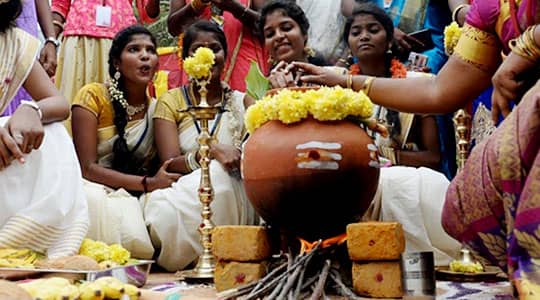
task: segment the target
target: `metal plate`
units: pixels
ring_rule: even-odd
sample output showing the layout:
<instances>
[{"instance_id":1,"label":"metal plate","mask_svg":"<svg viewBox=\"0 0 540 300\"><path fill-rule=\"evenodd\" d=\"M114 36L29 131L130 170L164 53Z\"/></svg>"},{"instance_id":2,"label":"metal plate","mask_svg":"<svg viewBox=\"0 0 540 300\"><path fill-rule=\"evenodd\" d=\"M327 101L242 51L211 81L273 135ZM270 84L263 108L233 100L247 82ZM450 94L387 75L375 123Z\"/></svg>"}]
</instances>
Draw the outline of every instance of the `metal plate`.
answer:
<instances>
[{"instance_id":1,"label":"metal plate","mask_svg":"<svg viewBox=\"0 0 540 300\"><path fill-rule=\"evenodd\" d=\"M11 279L15 279L45 276L51 276L51 274L62 277L68 277L69 279L78 280L94 281L98 278L106 276L111 276L116 278L123 282L132 284L138 287L142 287L146 283L153 260L139 260L138 262L125 266L118 266L101 270L94 270L90 271L86 270L45 269L34 269L12 268L0 268L0 278Z\"/></svg>"},{"instance_id":2,"label":"metal plate","mask_svg":"<svg viewBox=\"0 0 540 300\"><path fill-rule=\"evenodd\" d=\"M438 280L445 280L465 282L493 281L498 281L507 280L506 275L499 268L492 266L484 266L484 272L474 273L467 273L450 271L448 266L435 267L436 272L436 276Z\"/></svg>"}]
</instances>

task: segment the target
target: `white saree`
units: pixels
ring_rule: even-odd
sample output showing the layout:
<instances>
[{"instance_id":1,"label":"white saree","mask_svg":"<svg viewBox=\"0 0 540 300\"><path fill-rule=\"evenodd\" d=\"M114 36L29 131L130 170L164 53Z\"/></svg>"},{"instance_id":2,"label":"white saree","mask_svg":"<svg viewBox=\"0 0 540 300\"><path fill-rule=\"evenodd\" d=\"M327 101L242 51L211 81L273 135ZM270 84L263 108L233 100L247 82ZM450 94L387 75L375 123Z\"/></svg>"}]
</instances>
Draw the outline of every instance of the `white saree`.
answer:
<instances>
[{"instance_id":1,"label":"white saree","mask_svg":"<svg viewBox=\"0 0 540 300\"><path fill-rule=\"evenodd\" d=\"M0 247L27 248L46 254L50 258L54 258L76 254L87 231L89 221L88 212L82 185L82 178L73 143L66 130L60 122L44 125L44 138L41 147L24 156L25 163L14 161L6 168L0 171ZM2 85L0 99L0 113L5 109L6 105L24 82L36 58L39 48L39 42L26 33L18 29L11 29L0 35L0 78ZM0 126L4 126L10 117L0 118Z\"/></svg>"},{"instance_id":2,"label":"white saree","mask_svg":"<svg viewBox=\"0 0 540 300\"><path fill-rule=\"evenodd\" d=\"M104 185L84 180L84 188L88 202L90 218L90 225L88 233L89 238L111 244L118 243L131 252L132 257L143 259L151 259L154 252L144 221L143 214L138 199L123 189L115 190ZM129 149L133 149L135 145L140 144L134 153L135 157L146 158L154 155L153 122L151 118L155 109L156 101L152 99L146 114L143 119L130 122L126 128L126 141ZM108 168L112 166L113 155L112 148L119 135L115 135L98 144L97 151L98 164ZM114 126L98 129L98 136L110 136L110 132L115 130Z\"/></svg>"},{"instance_id":3,"label":"white saree","mask_svg":"<svg viewBox=\"0 0 540 300\"><path fill-rule=\"evenodd\" d=\"M183 176L169 188L153 191L144 204L144 212L146 223L149 227L151 239L155 246L160 249L157 263L169 271L174 271L183 269L196 259L202 251L198 229L202 219L201 214L201 205L198 194L201 173L199 169ZM245 193L242 181L230 176L224 169L219 162L212 160L209 168L211 180L214 191L214 199L211 205L213 214L212 221L217 225L252 225L257 223L259 219ZM215 137L220 143L234 145L235 143L233 137L238 130L244 131L243 122L244 108L243 99L245 94L235 91L228 103L219 123L216 127ZM180 147L183 153L198 149L196 140L198 133L192 122L189 127L179 127ZM208 125L211 129L214 125L214 120Z\"/></svg>"}]
</instances>

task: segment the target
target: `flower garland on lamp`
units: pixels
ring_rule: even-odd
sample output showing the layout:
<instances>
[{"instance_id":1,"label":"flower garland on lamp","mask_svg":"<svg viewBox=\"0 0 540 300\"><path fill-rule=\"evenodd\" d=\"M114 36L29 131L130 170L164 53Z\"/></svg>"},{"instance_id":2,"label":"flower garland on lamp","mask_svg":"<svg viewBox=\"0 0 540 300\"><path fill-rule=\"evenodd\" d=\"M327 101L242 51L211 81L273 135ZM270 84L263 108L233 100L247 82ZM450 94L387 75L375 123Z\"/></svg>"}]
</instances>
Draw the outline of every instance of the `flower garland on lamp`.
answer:
<instances>
[{"instance_id":1,"label":"flower garland on lamp","mask_svg":"<svg viewBox=\"0 0 540 300\"><path fill-rule=\"evenodd\" d=\"M208 91L207 90L206 85L209 83L211 75L211 69L215 62L215 56L212 50L208 48L204 47L199 47L194 54L194 55L188 58L184 62L184 68L185 72L189 75L190 81L194 81L199 87L199 91L201 96L201 100L198 106L205 107L209 107L206 97Z\"/></svg>"}]
</instances>

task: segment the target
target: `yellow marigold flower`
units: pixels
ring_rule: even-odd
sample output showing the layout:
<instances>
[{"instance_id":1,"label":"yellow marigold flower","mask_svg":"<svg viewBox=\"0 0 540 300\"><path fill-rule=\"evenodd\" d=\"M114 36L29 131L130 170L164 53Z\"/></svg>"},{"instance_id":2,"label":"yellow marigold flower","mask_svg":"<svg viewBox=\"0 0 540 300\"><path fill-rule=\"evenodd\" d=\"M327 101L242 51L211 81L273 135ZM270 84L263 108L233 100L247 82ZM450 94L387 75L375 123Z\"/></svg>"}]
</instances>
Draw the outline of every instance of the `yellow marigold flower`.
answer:
<instances>
[{"instance_id":1,"label":"yellow marigold flower","mask_svg":"<svg viewBox=\"0 0 540 300\"><path fill-rule=\"evenodd\" d=\"M246 111L245 116L245 120L246 128L249 132L253 132L269 120L266 116L263 105L251 105Z\"/></svg>"},{"instance_id":2,"label":"yellow marigold flower","mask_svg":"<svg viewBox=\"0 0 540 300\"><path fill-rule=\"evenodd\" d=\"M130 258L130 253L129 251L118 244L114 244L109 246L109 248L111 255L111 260L119 264L125 264Z\"/></svg>"},{"instance_id":3,"label":"yellow marigold flower","mask_svg":"<svg viewBox=\"0 0 540 300\"><path fill-rule=\"evenodd\" d=\"M305 104L302 99L294 97L288 97L281 100L279 104L279 111L278 116L281 121L286 124L294 123L300 121L308 116L308 108Z\"/></svg>"},{"instance_id":4,"label":"yellow marigold flower","mask_svg":"<svg viewBox=\"0 0 540 300\"><path fill-rule=\"evenodd\" d=\"M458 42L461 35L462 30L456 22L452 22L451 24L445 27L444 32L444 43L445 51L447 55L452 55L454 49Z\"/></svg>"},{"instance_id":5,"label":"yellow marigold flower","mask_svg":"<svg viewBox=\"0 0 540 300\"><path fill-rule=\"evenodd\" d=\"M245 118L245 123L248 130L251 133L265 123L271 120L278 120L286 124L297 122L311 115L317 120L324 121L342 120L348 116L355 116L361 118L369 118L372 113L372 109L373 105L368 97L363 93L337 87L332 88L328 87L322 87L318 89L303 91L283 89L273 96L266 96L261 100L257 102L246 111Z\"/></svg>"},{"instance_id":6,"label":"yellow marigold flower","mask_svg":"<svg viewBox=\"0 0 540 300\"><path fill-rule=\"evenodd\" d=\"M87 256L92 258L98 262L98 263L105 260L110 260L111 254L108 245L100 241L94 241L90 239L84 239L79 250L79 254Z\"/></svg>"},{"instance_id":7,"label":"yellow marigold flower","mask_svg":"<svg viewBox=\"0 0 540 300\"><path fill-rule=\"evenodd\" d=\"M206 47L199 47L192 56L185 59L183 63L183 67L186 73L193 78L198 79L206 78L210 77L211 73L211 69L215 62L215 56L212 50Z\"/></svg>"}]
</instances>

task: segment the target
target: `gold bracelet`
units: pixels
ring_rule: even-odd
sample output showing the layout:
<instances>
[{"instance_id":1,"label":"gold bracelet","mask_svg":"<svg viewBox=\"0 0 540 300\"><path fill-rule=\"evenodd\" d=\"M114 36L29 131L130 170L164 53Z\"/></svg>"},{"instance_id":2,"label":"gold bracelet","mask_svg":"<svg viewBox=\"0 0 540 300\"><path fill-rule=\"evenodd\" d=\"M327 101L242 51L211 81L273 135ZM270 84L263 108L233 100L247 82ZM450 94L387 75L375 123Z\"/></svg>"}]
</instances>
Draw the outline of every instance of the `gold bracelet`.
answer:
<instances>
[{"instance_id":1,"label":"gold bracelet","mask_svg":"<svg viewBox=\"0 0 540 300\"><path fill-rule=\"evenodd\" d=\"M352 74L348 74L347 81L346 86L347 84L347 89L352 89L353 76Z\"/></svg>"},{"instance_id":2,"label":"gold bracelet","mask_svg":"<svg viewBox=\"0 0 540 300\"><path fill-rule=\"evenodd\" d=\"M468 4L460 4L453 10L452 15L452 21L456 22L457 24L461 26L457 20L457 16L460 10L470 5Z\"/></svg>"},{"instance_id":3,"label":"gold bracelet","mask_svg":"<svg viewBox=\"0 0 540 300\"><path fill-rule=\"evenodd\" d=\"M364 92L365 95L369 97L369 93L374 80L375 80L375 77L371 76L368 76L365 80L363 84L363 87L361 91Z\"/></svg>"},{"instance_id":4,"label":"gold bracelet","mask_svg":"<svg viewBox=\"0 0 540 300\"><path fill-rule=\"evenodd\" d=\"M63 32L64 28L64 24L61 22L57 20L53 20L52 22L54 26L55 25L61 28Z\"/></svg>"}]
</instances>

